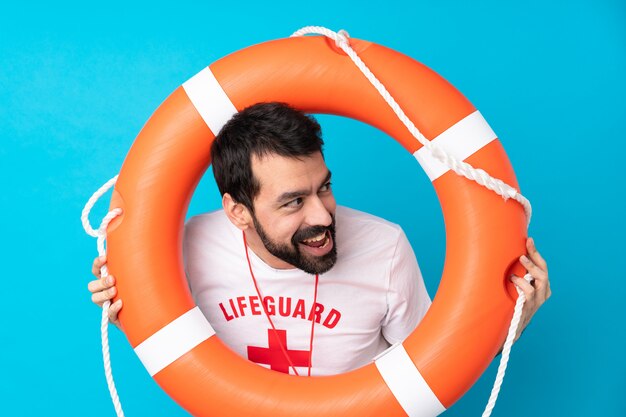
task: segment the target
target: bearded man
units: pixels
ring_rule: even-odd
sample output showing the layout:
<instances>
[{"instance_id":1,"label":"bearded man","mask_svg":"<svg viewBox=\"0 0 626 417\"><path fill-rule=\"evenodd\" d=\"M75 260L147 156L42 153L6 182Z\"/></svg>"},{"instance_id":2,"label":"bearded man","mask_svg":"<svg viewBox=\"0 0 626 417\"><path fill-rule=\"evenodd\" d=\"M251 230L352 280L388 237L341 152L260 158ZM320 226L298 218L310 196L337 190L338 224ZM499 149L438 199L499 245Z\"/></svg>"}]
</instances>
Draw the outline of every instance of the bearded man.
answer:
<instances>
[{"instance_id":1,"label":"bearded man","mask_svg":"<svg viewBox=\"0 0 626 417\"><path fill-rule=\"evenodd\" d=\"M260 103L247 108L233 116L216 137L211 149L214 176L222 197L222 210L193 217L187 222L183 248L187 278L195 301L224 343L245 358L276 371L301 375L327 375L345 372L365 365L391 345L403 341L418 325L431 303L412 249L401 227L383 219L336 204L331 185L331 173L324 160L320 125L313 118L280 103ZM521 260L537 281L534 287L517 276L514 282L522 287L528 300L524 308L521 330L549 294L547 267L530 239L528 245L530 260ZM115 278L110 276L89 283L93 301L99 305L115 296ZM110 320L115 323L123 301L117 300L110 308ZM100 268L107 260L98 258L94 263L93 272L100 279Z\"/></svg>"}]
</instances>

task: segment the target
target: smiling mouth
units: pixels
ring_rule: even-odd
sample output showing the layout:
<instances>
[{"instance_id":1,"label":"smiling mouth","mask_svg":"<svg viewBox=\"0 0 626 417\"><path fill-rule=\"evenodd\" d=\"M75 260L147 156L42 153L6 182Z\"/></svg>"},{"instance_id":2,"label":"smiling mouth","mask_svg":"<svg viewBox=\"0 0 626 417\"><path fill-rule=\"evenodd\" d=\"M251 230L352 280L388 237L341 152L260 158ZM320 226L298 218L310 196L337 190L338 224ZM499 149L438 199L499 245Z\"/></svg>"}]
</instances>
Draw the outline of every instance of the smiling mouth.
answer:
<instances>
[{"instance_id":1,"label":"smiling mouth","mask_svg":"<svg viewBox=\"0 0 626 417\"><path fill-rule=\"evenodd\" d=\"M328 230L318 235L301 241L302 244L313 248L323 249L327 247L330 242L330 234Z\"/></svg>"}]
</instances>

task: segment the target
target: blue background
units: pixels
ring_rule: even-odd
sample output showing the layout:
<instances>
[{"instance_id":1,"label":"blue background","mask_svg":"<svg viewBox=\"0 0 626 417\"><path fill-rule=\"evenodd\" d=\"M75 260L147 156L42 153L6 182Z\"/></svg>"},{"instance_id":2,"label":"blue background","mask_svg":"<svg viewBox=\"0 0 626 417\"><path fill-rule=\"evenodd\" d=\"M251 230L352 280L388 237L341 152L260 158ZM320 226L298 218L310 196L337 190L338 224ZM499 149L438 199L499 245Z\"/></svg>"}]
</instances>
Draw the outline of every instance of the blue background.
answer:
<instances>
[{"instance_id":1,"label":"blue background","mask_svg":"<svg viewBox=\"0 0 626 417\"><path fill-rule=\"evenodd\" d=\"M86 288L92 259L96 254L95 241L83 233L78 216L89 195L118 171L134 138L154 109L181 83L218 58L249 45L286 36L304 25L321 25L394 48L430 66L459 88L482 112L506 147L525 195L533 202L535 213L530 233L549 262L553 294L515 347L495 414L499 416L621 416L626 415L626 338L623 297L626 292L624 268L624 124L626 117L626 4L622 1L405 1L372 6L359 2L248 2L216 4L189 1L129 3L115 0L107 2L14 2L0 6L0 126L1 212L0 395L3 415L34 416L45 414L113 416L100 360L99 309L91 304ZM444 260L444 226L435 192L413 158L382 133L354 121L326 116L320 118L325 130L328 162L334 172L334 185L339 202L385 217L405 227L434 296ZM186 415L147 375L121 333L113 330L111 343L115 376L127 416L179 416ZM472 389L445 415L480 415L487 400L496 369L493 365ZM219 207L219 197L210 175L198 188L189 212L194 213ZM91 222L98 223L108 207L103 201L93 213Z\"/></svg>"}]
</instances>

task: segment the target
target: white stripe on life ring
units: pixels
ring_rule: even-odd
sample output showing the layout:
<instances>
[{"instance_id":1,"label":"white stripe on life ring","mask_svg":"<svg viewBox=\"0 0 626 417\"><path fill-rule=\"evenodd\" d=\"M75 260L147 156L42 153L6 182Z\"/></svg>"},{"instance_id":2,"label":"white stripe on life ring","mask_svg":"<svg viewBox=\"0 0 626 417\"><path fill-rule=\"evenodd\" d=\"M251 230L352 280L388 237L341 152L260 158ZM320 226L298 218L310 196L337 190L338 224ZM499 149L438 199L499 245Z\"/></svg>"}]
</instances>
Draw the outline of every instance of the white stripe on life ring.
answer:
<instances>
[{"instance_id":1,"label":"white stripe on life ring","mask_svg":"<svg viewBox=\"0 0 626 417\"><path fill-rule=\"evenodd\" d=\"M497 138L495 133L488 124L479 111L475 111L449 128L431 141L438 146L457 159L462 161L472 155ZM413 154L432 182L450 170L448 167L432 156L428 150L423 147Z\"/></svg>"},{"instance_id":2,"label":"white stripe on life ring","mask_svg":"<svg viewBox=\"0 0 626 417\"><path fill-rule=\"evenodd\" d=\"M153 376L166 367L201 343L215 334L214 330L198 307L196 306L171 322L167 325L159 330L140 344L134 349L139 358L151 376Z\"/></svg>"},{"instance_id":3,"label":"white stripe on life ring","mask_svg":"<svg viewBox=\"0 0 626 417\"><path fill-rule=\"evenodd\" d=\"M238 111L213 74L208 66L183 84L182 86L190 100L207 125L216 136L226 122Z\"/></svg>"},{"instance_id":4,"label":"white stripe on life ring","mask_svg":"<svg viewBox=\"0 0 626 417\"><path fill-rule=\"evenodd\" d=\"M417 369L402 344L398 344L390 348L375 360L375 364L380 374L400 405L409 417L430 417L438 415L442 413L446 410Z\"/></svg>"}]
</instances>

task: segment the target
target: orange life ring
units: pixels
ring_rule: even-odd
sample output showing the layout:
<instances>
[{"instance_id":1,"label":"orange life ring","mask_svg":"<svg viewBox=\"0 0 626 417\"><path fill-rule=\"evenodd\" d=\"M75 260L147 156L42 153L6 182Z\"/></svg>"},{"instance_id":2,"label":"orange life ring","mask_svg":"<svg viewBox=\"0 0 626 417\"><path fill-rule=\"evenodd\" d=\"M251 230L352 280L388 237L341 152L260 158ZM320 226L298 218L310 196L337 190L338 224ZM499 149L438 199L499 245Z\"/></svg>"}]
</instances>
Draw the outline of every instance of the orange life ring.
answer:
<instances>
[{"instance_id":1,"label":"orange life ring","mask_svg":"<svg viewBox=\"0 0 626 417\"><path fill-rule=\"evenodd\" d=\"M121 207L124 214L112 222L108 230L108 266L117 279L119 297L125 300L120 320L129 341L159 385L184 408L195 416L366 416L437 415L452 404L481 376L505 339L517 292L506 277L524 249L526 222L523 208L450 171L442 170L420 153L421 146L406 130L380 96L341 50L324 37L302 37L277 40L250 47L216 61L173 92L155 112L137 137L123 165L113 195L111 208ZM261 101L281 101L310 113L329 113L357 119L381 129L397 140L426 167L440 200L446 226L447 253L442 279L432 306L418 328L402 344L366 367L331 377L300 378L271 371L251 363L231 352L216 336L191 299L182 265L182 234L186 210L195 187L210 164L209 149L215 133L235 111ZM371 42L350 39L351 46L388 89L412 121L429 140L435 140L473 165L517 188L516 177L500 142L470 102L438 74L407 56Z\"/></svg>"}]
</instances>

